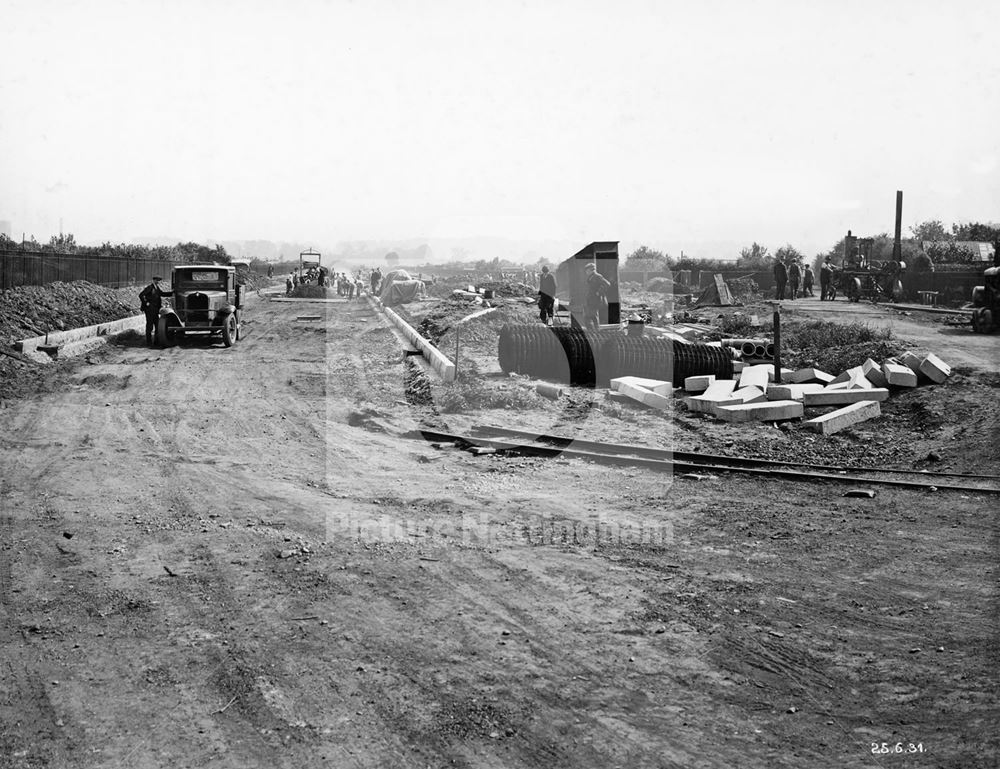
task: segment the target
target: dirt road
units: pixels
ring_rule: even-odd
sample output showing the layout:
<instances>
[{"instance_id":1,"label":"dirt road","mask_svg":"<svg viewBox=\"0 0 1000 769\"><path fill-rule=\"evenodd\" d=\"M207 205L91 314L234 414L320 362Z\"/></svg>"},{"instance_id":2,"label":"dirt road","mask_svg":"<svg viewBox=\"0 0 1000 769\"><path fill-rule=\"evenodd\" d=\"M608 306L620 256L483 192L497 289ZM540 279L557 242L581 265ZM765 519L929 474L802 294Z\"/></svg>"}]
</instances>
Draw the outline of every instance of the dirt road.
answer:
<instances>
[{"instance_id":1,"label":"dirt road","mask_svg":"<svg viewBox=\"0 0 1000 769\"><path fill-rule=\"evenodd\" d=\"M992 766L997 760L997 524L990 500L973 495L883 491L873 500L842 497L843 488L720 477L690 480L561 460L479 458L404 437L427 413L407 401L397 339L363 303L283 304L255 301L247 313L245 338L232 348L193 343L163 351L124 345L77 369L61 392L18 402L0 412L3 480L0 520L0 765L18 767L303 767L782 767ZM518 416L498 410L475 421L512 425Z\"/></svg>"}]
</instances>

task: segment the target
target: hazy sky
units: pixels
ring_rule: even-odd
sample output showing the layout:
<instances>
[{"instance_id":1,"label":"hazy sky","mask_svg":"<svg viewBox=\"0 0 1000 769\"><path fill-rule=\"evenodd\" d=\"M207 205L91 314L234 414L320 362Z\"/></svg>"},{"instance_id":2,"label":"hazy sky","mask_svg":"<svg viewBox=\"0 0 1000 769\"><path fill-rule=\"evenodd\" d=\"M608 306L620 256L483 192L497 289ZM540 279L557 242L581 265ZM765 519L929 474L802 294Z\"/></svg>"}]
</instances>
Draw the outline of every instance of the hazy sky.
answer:
<instances>
[{"instance_id":1,"label":"hazy sky","mask_svg":"<svg viewBox=\"0 0 1000 769\"><path fill-rule=\"evenodd\" d=\"M83 242L165 235L190 240L253 238L331 243L345 239L499 235L522 239L623 240L715 257L754 240L776 247L788 241L809 253L828 248L849 228L864 235L893 230L895 190L904 190L904 227L924 219L1000 221L1000 52L1000 3L903 0L756 2L417 0L185 0L126 2L111 0L4 0L0 58L0 220L43 241L62 227Z\"/></svg>"}]
</instances>

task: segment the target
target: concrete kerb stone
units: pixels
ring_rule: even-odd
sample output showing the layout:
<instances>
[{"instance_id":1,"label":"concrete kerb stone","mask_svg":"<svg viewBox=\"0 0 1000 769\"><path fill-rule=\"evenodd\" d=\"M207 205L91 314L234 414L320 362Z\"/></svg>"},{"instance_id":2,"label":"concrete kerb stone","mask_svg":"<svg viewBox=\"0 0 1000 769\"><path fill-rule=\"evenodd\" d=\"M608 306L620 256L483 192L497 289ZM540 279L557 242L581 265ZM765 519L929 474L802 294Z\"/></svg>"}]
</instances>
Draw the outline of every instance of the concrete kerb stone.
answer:
<instances>
[{"instance_id":1,"label":"concrete kerb stone","mask_svg":"<svg viewBox=\"0 0 1000 769\"><path fill-rule=\"evenodd\" d=\"M883 374L889 386L912 388L917 386L918 382L916 373L912 371L909 367L892 361L886 361L882 367Z\"/></svg>"},{"instance_id":2,"label":"concrete kerb stone","mask_svg":"<svg viewBox=\"0 0 1000 769\"><path fill-rule=\"evenodd\" d=\"M804 368L795 371L788 377L787 382L794 384L813 383L830 384L835 378L831 375L816 368Z\"/></svg>"},{"instance_id":3,"label":"concrete kerb stone","mask_svg":"<svg viewBox=\"0 0 1000 769\"><path fill-rule=\"evenodd\" d=\"M716 416L724 421L735 422L784 420L800 418L804 415L803 403L797 401L785 400L787 401L774 401L759 403L747 403L735 405L718 407L715 411Z\"/></svg>"},{"instance_id":4,"label":"concrete kerb stone","mask_svg":"<svg viewBox=\"0 0 1000 769\"><path fill-rule=\"evenodd\" d=\"M370 302L375 309L380 309L391 322L416 349L420 351L423 357L445 382L454 381L456 376L456 365L389 307L384 307L378 299L368 296Z\"/></svg>"},{"instance_id":5,"label":"concrete kerb stone","mask_svg":"<svg viewBox=\"0 0 1000 769\"><path fill-rule=\"evenodd\" d=\"M951 373L951 367L932 353L926 356L920 364L919 369L920 373L927 377L932 381L938 384L943 383Z\"/></svg>"},{"instance_id":6,"label":"concrete kerb stone","mask_svg":"<svg viewBox=\"0 0 1000 769\"><path fill-rule=\"evenodd\" d=\"M689 411L699 413L712 413L712 406L719 401L730 401L737 384L736 380L715 380L702 395L685 397L684 402Z\"/></svg>"},{"instance_id":7,"label":"concrete kerb stone","mask_svg":"<svg viewBox=\"0 0 1000 769\"><path fill-rule=\"evenodd\" d=\"M835 433L850 426L881 416L881 410L879 402L870 400L862 400L805 422L806 426L825 435Z\"/></svg>"},{"instance_id":8,"label":"concrete kerb stone","mask_svg":"<svg viewBox=\"0 0 1000 769\"><path fill-rule=\"evenodd\" d=\"M684 391L697 394L705 392L716 379L716 375L696 375L685 378L684 383Z\"/></svg>"},{"instance_id":9,"label":"concrete kerb stone","mask_svg":"<svg viewBox=\"0 0 1000 769\"><path fill-rule=\"evenodd\" d=\"M671 403L670 399L653 391L640 386L635 385L625 382L621 382L617 388L617 392L645 405L658 410L666 410L670 407Z\"/></svg>"},{"instance_id":10,"label":"concrete kerb stone","mask_svg":"<svg viewBox=\"0 0 1000 769\"><path fill-rule=\"evenodd\" d=\"M805 393L822 391L824 388L822 384L816 383L804 383L802 384L795 384L781 385L769 384L766 389L765 394L768 401L789 400L802 401Z\"/></svg>"},{"instance_id":11,"label":"concrete kerb stone","mask_svg":"<svg viewBox=\"0 0 1000 769\"><path fill-rule=\"evenodd\" d=\"M862 370L865 377L874 387L883 388L888 387L888 381L883 373L881 365L869 357L862 365Z\"/></svg>"},{"instance_id":12,"label":"concrete kerb stone","mask_svg":"<svg viewBox=\"0 0 1000 769\"><path fill-rule=\"evenodd\" d=\"M837 384L845 382L849 382L858 375L864 375L863 367L859 366L858 367L850 368L842 372L834 378L830 384Z\"/></svg>"},{"instance_id":13,"label":"concrete kerb stone","mask_svg":"<svg viewBox=\"0 0 1000 769\"><path fill-rule=\"evenodd\" d=\"M645 389L665 397L671 395L673 391L672 383L668 381L651 379L633 376L612 378L609 383L611 390L617 391L621 391L622 385L628 385Z\"/></svg>"},{"instance_id":14,"label":"concrete kerb stone","mask_svg":"<svg viewBox=\"0 0 1000 769\"><path fill-rule=\"evenodd\" d=\"M820 392L804 394L803 402L806 407L812 407L834 405L838 406L850 404L865 400L878 401L888 400L889 392L886 388L871 388L869 389L842 389L834 390L826 389Z\"/></svg>"},{"instance_id":15,"label":"concrete kerb stone","mask_svg":"<svg viewBox=\"0 0 1000 769\"><path fill-rule=\"evenodd\" d=\"M898 359L899 363L908 367L916 374L919 376L921 372L920 367L923 360L921 357L910 351L905 351Z\"/></svg>"},{"instance_id":16,"label":"concrete kerb stone","mask_svg":"<svg viewBox=\"0 0 1000 769\"><path fill-rule=\"evenodd\" d=\"M742 388L754 386L763 389L767 386L770 377L769 368L773 370L773 366L763 365L755 365L746 367L740 372L739 379L739 387Z\"/></svg>"},{"instance_id":17,"label":"concrete kerb stone","mask_svg":"<svg viewBox=\"0 0 1000 769\"><path fill-rule=\"evenodd\" d=\"M27 357L40 362L48 362L52 359L38 348L41 346L62 347L81 342L97 337L105 337L131 330L142 330L145 326L145 315L138 315L114 321L62 331L52 332L45 336L33 337L15 342L13 346ZM79 351L84 351L84 347L80 347Z\"/></svg>"},{"instance_id":18,"label":"concrete kerb stone","mask_svg":"<svg viewBox=\"0 0 1000 769\"><path fill-rule=\"evenodd\" d=\"M766 398L764 391L756 386L750 386L736 390L729 396L719 400L709 403L707 407L708 412L718 417L718 411L724 407L738 405L742 405L765 402Z\"/></svg>"}]
</instances>

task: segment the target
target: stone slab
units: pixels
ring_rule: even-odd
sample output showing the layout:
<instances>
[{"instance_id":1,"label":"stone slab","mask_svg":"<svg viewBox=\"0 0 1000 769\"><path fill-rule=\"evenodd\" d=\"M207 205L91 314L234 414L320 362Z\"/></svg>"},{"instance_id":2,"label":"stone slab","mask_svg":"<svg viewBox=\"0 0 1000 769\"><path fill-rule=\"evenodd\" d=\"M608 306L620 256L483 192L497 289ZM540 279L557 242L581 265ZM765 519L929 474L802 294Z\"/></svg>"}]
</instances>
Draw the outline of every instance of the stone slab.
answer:
<instances>
[{"instance_id":1,"label":"stone slab","mask_svg":"<svg viewBox=\"0 0 1000 769\"><path fill-rule=\"evenodd\" d=\"M715 412L716 416L725 421L735 422L758 421L772 421L793 419L803 417L803 403L796 401L784 400L759 403L748 403L736 405L718 407Z\"/></svg>"},{"instance_id":2,"label":"stone slab","mask_svg":"<svg viewBox=\"0 0 1000 769\"><path fill-rule=\"evenodd\" d=\"M627 383L619 383L618 392L634 400L652 408L663 410L669 408L671 401L669 398L645 388Z\"/></svg>"},{"instance_id":3,"label":"stone slab","mask_svg":"<svg viewBox=\"0 0 1000 769\"><path fill-rule=\"evenodd\" d=\"M668 381L658 380L632 376L625 376L611 379L609 384L612 390L617 391L621 391L621 385L626 384L648 390L663 396L667 396L671 395L673 390L672 383Z\"/></svg>"},{"instance_id":4,"label":"stone slab","mask_svg":"<svg viewBox=\"0 0 1000 769\"><path fill-rule=\"evenodd\" d=\"M684 391L692 393L704 393L708 388L716 379L715 375L698 375L685 378L684 383Z\"/></svg>"},{"instance_id":5,"label":"stone slab","mask_svg":"<svg viewBox=\"0 0 1000 769\"><path fill-rule=\"evenodd\" d=\"M932 381L939 384L943 383L951 373L951 367L931 352L920 362L919 371L926 376Z\"/></svg>"},{"instance_id":6,"label":"stone slab","mask_svg":"<svg viewBox=\"0 0 1000 769\"><path fill-rule=\"evenodd\" d=\"M803 404L807 407L835 405L845 405L865 400L884 401L888 399L889 391L884 388L873 388L869 389L843 389L835 390L825 389L820 392L804 394Z\"/></svg>"},{"instance_id":7,"label":"stone slab","mask_svg":"<svg viewBox=\"0 0 1000 769\"><path fill-rule=\"evenodd\" d=\"M899 363L887 361L882 365L882 371L886 379L889 386L913 388L917 386L917 375L908 367Z\"/></svg>"},{"instance_id":8,"label":"stone slab","mask_svg":"<svg viewBox=\"0 0 1000 769\"><path fill-rule=\"evenodd\" d=\"M803 368L792 372L789 376L787 382L794 384L813 383L817 382L825 385L831 383L834 379L833 375L828 374L818 369L812 368Z\"/></svg>"},{"instance_id":9,"label":"stone slab","mask_svg":"<svg viewBox=\"0 0 1000 769\"><path fill-rule=\"evenodd\" d=\"M848 389L873 389L874 385L859 371L848 381Z\"/></svg>"},{"instance_id":10,"label":"stone slab","mask_svg":"<svg viewBox=\"0 0 1000 769\"><path fill-rule=\"evenodd\" d=\"M825 435L832 434L851 426L880 416L881 411L879 402L871 400L859 401L805 422L808 427Z\"/></svg>"},{"instance_id":11,"label":"stone slab","mask_svg":"<svg viewBox=\"0 0 1000 769\"><path fill-rule=\"evenodd\" d=\"M765 388L770 380L770 372L767 370L774 368L765 364L759 364L757 365L747 366L741 371L739 379L739 388L754 387Z\"/></svg>"}]
</instances>

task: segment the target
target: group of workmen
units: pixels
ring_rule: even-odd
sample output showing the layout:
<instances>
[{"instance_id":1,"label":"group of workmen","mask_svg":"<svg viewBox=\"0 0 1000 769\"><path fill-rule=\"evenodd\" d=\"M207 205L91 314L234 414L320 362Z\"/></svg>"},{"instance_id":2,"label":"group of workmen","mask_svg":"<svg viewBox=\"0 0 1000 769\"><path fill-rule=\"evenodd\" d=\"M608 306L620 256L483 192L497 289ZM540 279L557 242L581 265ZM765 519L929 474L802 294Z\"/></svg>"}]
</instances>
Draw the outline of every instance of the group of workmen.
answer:
<instances>
[{"instance_id":1,"label":"group of workmen","mask_svg":"<svg viewBox=\"0 0 1000 769\"><path fill-rule=\"evenodd\" d=\"M785 300L787 291L789 299L798 299L801 283L801 296L814 296L813 288L814 278L811 267L807 265L803 269L797 260L790 260L788 265L780 258L775 260L773 270L777 300Z\"/></svg>"},{"instance_id":2,"label":"group of workmen","mask_svg":"<svg viewBox=\"0 0 1000 769\"><path fill-rule=\"evenodd\" d=\"M586 279L586 294L584 304L583 324L586 329L594 331L598 330L601 318L605 316L608 300L608 292L612 284L597 271L594 263L588 262L584 267ZM556 277L547 266L543 266L539 278L538 301L540 322L550 326L553 324L557 289Z\"/></svg>"},{"instance_id":3,"label":"group of workmen","mask_svg":"<svg viewBox=\"0 0 1000 769\"><path fill-rule=\"evenodd\" d=\"M365 284L359 272L353 277L344 272L331 274L327 268L321 267L300 271L297 267L286 278L286 295L290 295L297 286L313 283L321 287L331 284L335 286L338 296L354 299L362 297ZM373 272L371 278L372 293L374 294L382 275L377 268ZM378 279L374 276L378 272Z\"/></svg>"},{"instance_id":4,"label":"group of workmen","mask_svg":"<svg viewBox=\"0 0 1000 769\"><path fill-rule=\"evenodd\" d=\"M772 269L775 281L775 295L777 300L784 300L786 297L793 300L799 297L814 297L814 276L812 268L808 265L802 267L797 260L789 260L787 265L782 259L776 259ZM821 300L834 300L836 293L834 282L834 266L827 256L820 268L820 274Z\"/></svg>"}]
</instances>

